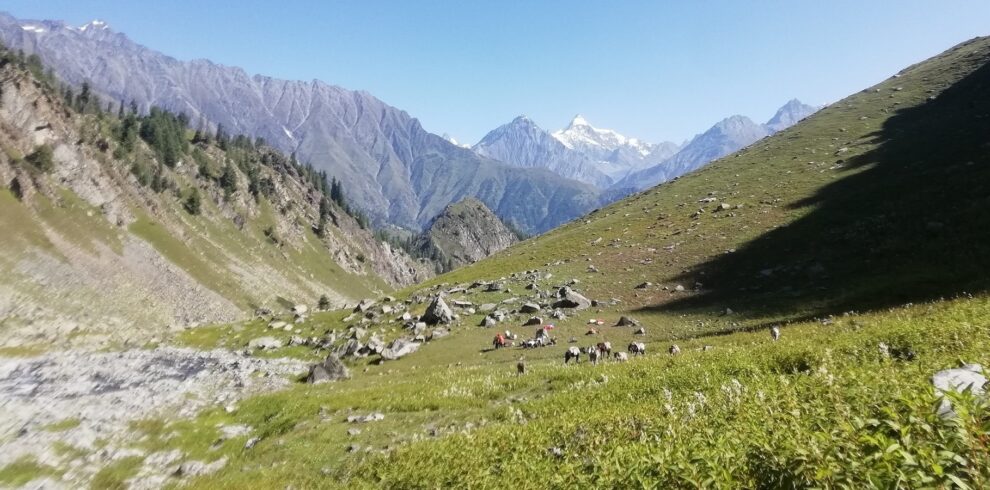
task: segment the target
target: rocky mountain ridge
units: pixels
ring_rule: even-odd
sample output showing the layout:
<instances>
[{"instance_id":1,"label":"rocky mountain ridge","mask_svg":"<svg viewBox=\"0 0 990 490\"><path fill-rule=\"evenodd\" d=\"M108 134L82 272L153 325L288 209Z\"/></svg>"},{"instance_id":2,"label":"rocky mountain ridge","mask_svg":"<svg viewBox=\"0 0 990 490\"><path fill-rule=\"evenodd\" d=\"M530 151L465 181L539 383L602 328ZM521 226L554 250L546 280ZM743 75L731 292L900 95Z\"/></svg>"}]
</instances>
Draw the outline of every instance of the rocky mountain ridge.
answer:
<instances>
[{"instance_id":1,"label":"rocky mountain ridge","mask_svg":"<svg viewBox=\"0 0 990 490\"><path fill-rule=\"evenodd\" d=\"M349 90L317 81L287 81L259 75L250 76L240 68L223 66L206 60L180 61L140 45L105 25L84 29L53 21L25 21L0 13L0 39L10 47L40 56L62 79L76 87L87 81L93 90L115 101L135 102L143 112L153 105L187 115L194 126L221 127L227 133L260 137L282 151L295 153L297 157L343 182L357 206L377 224L392 224L418 232L447 205L468 196L481 200L501 218L530 233L543 232L599 206L598 190L541 169L521 169L481 156L424 130L416 119L365 92Z\"/></svg>"}]
</instances>

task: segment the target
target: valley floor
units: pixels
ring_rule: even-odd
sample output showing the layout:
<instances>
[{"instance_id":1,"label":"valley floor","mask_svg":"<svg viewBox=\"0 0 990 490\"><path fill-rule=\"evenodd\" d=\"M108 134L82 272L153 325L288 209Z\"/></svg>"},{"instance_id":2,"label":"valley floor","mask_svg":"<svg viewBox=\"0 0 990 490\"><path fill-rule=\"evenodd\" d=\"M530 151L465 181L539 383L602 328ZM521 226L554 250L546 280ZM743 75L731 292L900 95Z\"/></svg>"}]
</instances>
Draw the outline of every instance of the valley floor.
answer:
<instances>
[{"instance_id":1,"label":"valley floor","mask_svg":"<svg viewBox=\"0 0 990 490\"><path fill-rule=\"evenodd\" d=\"M320 353L290 346L249 358L212 347L234 347L273 331L259 321L191 330L173 341L207 350L167 347L111 353L65 353L4 360L1 385L5 416L0 485L49 484L144 487L183 482L195 488L287 488L584 487L729 488L833 486L897 488L938 487L982 488L990 482L990 409L985 399L967 393L951 395L955 417L938 416L940 397L931 383L934 373L966 363L990 364L990 297L978 296L911 305L870 313L854 313L786 325L781 340L774 343L765 329L732 333L667 331L660 326L704 321L646 313L639 320L648 330L647 355L624 362L564 364L562 354L571 345L587 346L605 337L623 352L634 327L614 327L620 309L586 310L556 326L556 347L488 350L494 329L473 326L477 316L465 315L449 336L425 344L417 353L381 365L369 358L349 360L353 379L318 385L288 382L304 365L285 356L316 360ZM341 328L344 311L314 316L307 329ZM606 319L598 335L584 336L589 318ZM528 372L518 376L515 363L523 357ZM282 390L236 400L246 394L275 388ZM682 353L670 356L666 349L676 341ZM511 331L529 332L513 323Z\"/></svg>"}]
</instances>

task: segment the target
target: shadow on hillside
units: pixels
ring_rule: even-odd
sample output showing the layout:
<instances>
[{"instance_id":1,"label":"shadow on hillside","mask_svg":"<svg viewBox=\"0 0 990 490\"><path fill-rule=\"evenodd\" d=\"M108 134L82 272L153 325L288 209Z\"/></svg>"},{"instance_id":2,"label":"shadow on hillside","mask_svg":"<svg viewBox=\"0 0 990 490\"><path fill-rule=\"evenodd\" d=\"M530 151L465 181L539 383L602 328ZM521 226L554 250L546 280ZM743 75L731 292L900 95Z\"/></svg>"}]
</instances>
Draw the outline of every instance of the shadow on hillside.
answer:
<instances>
[{"instance_id":1,"label":"shadow on hillside","mask_svg":"<svg viewBox=\"0 0 990 490\"><path fill-rule=\"evenodd\" d=\"M699 293L672 302L643 308L654 311L700 310L717 311L728 307L749 317L809 318L853 310L867 310L985 291L990 287L990 63L985 64L934 98L916 107L899 110L872 136L875 149L842 163L848 167L862 167L860 172L851 172L792 208L813 207L810 213L788 225L769 232L731 254L723 255L678 278L685 284L703 283Z\"/></svg>"}]
</instances>

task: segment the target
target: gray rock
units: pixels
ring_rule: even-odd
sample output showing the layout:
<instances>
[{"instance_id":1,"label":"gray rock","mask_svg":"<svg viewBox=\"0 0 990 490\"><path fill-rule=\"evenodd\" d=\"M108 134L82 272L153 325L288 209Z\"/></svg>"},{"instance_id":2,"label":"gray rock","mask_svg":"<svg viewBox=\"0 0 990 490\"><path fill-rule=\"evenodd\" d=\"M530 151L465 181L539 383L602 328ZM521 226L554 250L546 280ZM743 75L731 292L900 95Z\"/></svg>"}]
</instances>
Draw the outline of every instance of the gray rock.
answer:
<instances>
[{"instance_id":1,"label":"gray rock","mask_svg":"<svg viewBox=\"0 0 990 490\"><path fill-rule=\"evenodd\" d=\"M368 311L375 303L375 301L371 299L362 299L356 306L353 310L355 313L359 313Z\"/></svg>"},{"instance_id":2,"label":"gray rock","mask_svg":"<svg viewBox=\"0 0 990 490\"><path fill-rule=\"evenodd\" d=\"M616 325L617 326L638 326L639 322L631 317L625 316L621 316Z\"/></svg>"},{"instance_id":3,"label":"gray rock","mask_svg":"<svg viewBox=\"0 0 990 490\"><path fill-rule=\"evenodd\" d=\"M381 355L382 359L387 360L395 360L405 356L414 352L419 348L420 344L406 339L396 339L386 349L382 350Z\"/></svg>"},{"instance_id":4,"label":"gray rock","mask_svg":"<svg viewBox=\"0 0 990 490\"><path fill-rule=\"evenodd\" d=\"M442 295L437 295L432 302L427 308L426 312L422 315L421 320L428 325L445 324L450 323L454 320L454 316L453 312L443 299Z\"/></svg>"},{"instance_id":5,"label":"gray rock","mask_svg":"<svg viewBox=\"0 0 990 490\"><path fill-rule=\"evenodd\" d=\"M227 463L227 457L225 456L211 463L206 463L194 460L183 462L179 467L176 473L177 476L197 476L208 475L216 472L223 468Z\"/></svg>"},{"instance_id":6,"label":"gray rock","mask_svg":"<svg viewBox=\"0 0 990 490\"><path fill-rule=\"evenodd\" d=\"M370 338L366 347L372 352L376 354L380 354L385 347L384 341L376 335L375 335Z\"/></svg>"},{"instance_id":7,"label":"gray rock","mask_svg":"<svg viewBox=\"0 0 990 490\"><path fill-rule=\"evenodd\" d=\"M323 362L312 366L306 380L309 383L317 383L334 381L342 379L348 379L350 376L349 371L345 365L341 362L338 356L334 354L330 354Z\"/></svg>"},{"instance_id":8,"label":"gray rock","mask_svg":"<svg viewBox=\"0 0 990 490\"><path fill-rule=\"evenodd\" d=\"M519 311L522 313L534 313L539 312L541 308L538 304L532 303L525 303L520 307Z\"/></svg>"},{"instance_id":9,"label":"gray rock","mask_svg":"<svg viewBox=\"0 0 990 490\"><path fill-rule=\"evenodd\" d=\"M563 287L558 292L558 296L559 300L553 304L553 308L564 308L580 310L586 309L591 306L591 301L582 295L574 291L568 287Z\"/></svg>"},{"instance_id":10,"label":"gray rock","mask_svg":"<svg viewBox=\"0 0 990 490\"><path fill-rule=\"evenodd\" d=\"M984 396L987 379L983 374L983 367L979 364L967 364L960 368L942 370L933 375L932 382L938 394L943 395L948 392L961 392L968 389L975 395ZM938 414L943 417L954 417L955 413L949 400L943 397L938 410Z\"/></svg>"},{"instance_id":11,"label":"gray rock","mask_svg":"<svg viewBox=\"0 0 990 490\"><path fill-rule=\"evenodd\" d=\"M270 350L279 348L283 345L281 341L273 337L267 336L253 339L248 343L248 347L253 349L257 349Z\"/></svg>"}]
</instances>

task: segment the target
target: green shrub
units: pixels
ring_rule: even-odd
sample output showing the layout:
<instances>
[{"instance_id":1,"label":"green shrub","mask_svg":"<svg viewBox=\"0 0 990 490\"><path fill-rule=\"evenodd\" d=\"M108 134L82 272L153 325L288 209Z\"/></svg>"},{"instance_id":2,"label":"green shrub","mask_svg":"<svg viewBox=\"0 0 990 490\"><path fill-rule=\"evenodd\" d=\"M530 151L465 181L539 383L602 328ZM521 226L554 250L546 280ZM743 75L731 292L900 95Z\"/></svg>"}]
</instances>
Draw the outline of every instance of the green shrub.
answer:
<instances>
[{"instance_id":1,"label":"green shrub","mask_svg":"<svg viewBox=\"0 0 990 490\"><path fill-rule=\"evenodd\" d=\"M54 168L54 164L53 151L50 145L44 144L35 149L33 152L25 157L25 160L38 170L46 173L52 171Z\"/></svg>"},{"instance_id":2,"label":"green shrub","mask_svg":"<svg viewBox=\"0 0 990 490\"><path fill-rule=\"evenodd\" d=\"M198 215L201 213L201 200L198 188L192 187L183 204L184 208L189 214Z\"/></svg>"}]
</instances>

